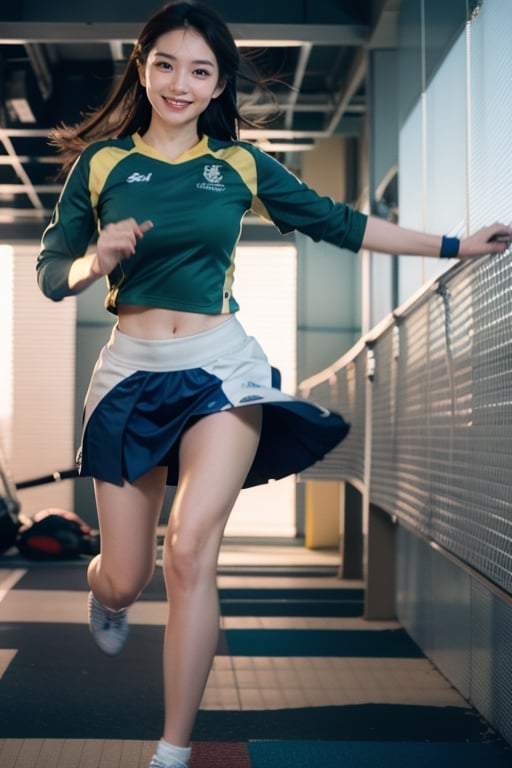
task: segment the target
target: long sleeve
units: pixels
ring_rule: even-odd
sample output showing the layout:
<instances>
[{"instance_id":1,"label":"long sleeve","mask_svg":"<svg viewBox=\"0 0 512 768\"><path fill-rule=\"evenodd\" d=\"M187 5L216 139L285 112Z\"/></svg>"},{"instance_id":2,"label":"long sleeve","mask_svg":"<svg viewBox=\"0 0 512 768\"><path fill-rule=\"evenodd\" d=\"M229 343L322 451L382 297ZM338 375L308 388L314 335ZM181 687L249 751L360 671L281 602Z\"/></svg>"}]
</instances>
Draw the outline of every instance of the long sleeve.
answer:
<instances>
[{"instance_id":1,"label":"long sleeve","mask_svg":"<svg viewBox=\"0 0 512 768\"><path fill-rule=\"evenodd\" d=\"M77 160L66 181L50 222L42 236L41 249L36 265L38 283L41 290L47 297L58 302L66 296L73 294L68 285L68 275L71 264L75 259L84 255L97 230L97 219L90 192L87 153Z\"/></svg>"},{"instance_id":2,"label":"long sleeve","mask_svg":"<svg viewBox=\"0 0 512 768\"><path fill-rule=\"evenodd\" d=\"M329 197L320 195L290 172L280 163L265 153L255 150L257 170L257 198L253 204L253 211L272 220L283 234L295 230L302 232L316 241L322 240L357 253L361 246L367 222L367 216L348 205L334 201Z\"/></svg>"}]
</instances>

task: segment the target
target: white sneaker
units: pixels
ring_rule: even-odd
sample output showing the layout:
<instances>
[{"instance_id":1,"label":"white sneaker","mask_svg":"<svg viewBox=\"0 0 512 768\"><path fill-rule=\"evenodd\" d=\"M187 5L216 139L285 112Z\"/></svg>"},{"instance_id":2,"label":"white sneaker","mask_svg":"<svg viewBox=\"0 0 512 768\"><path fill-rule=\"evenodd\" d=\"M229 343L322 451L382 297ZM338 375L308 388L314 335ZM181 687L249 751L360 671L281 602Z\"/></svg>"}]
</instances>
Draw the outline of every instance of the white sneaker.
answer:
<instances>
[{"instance_id":1,"label":"white sneaker","mask_svg":"<svg viewBox=\"0 0 512 768\"><path fill-rule=\"evenodd\" d=\"M125 644L129 633L129 627L126 608L121 609L116 611L106 608L97 601L92 592L89 592L88 601L88 606L89 628L94 640L101 651L108 655L116 655L121 651Z\"/></svg>"}]
</instances>

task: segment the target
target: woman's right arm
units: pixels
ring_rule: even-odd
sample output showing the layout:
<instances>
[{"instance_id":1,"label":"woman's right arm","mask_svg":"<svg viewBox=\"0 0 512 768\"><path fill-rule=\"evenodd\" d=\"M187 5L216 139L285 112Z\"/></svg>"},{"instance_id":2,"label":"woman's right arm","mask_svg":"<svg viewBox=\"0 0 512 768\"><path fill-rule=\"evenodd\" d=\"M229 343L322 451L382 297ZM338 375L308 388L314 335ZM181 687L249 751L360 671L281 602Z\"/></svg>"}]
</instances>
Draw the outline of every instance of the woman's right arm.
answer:
<instances>
[{"instance_id":1,"label":"woman's right arm","mask_svg":"<svg viewBox=\"0 0 512 768\"><path fill-rule=\"evenodd\" d=\"M121 260L128 258L134 253L137 241L152 225L147 221L140 224L130 218L104 226L97 237L96 253L89 253L89 245L98 233L98 220L95 201L99 193L90 187L90 153L86 151L76 162L67 179L50 223L43 234L40 253L36 264L38 284L41 290L47 297L55 301L80 293L99 278L110 274Z\"/></svg>"},{"instance_id":2,"label":"woman's right arm","mask_svg":"<svg viewBox=\"0 0 512 768\"><path fill-rule=\"evenodd\" d=\"M137 240L141 238L153 225L149 220L138 224L135 219L130 218L116 223L109 224L101 231L98 239L96 252L76 259L71 263L68 274L68 288L74 294L84 290L99 278L110 274L120 261L128 258L135 252Z\"/></svg>"},{"instance_id":3,"label":"woman's right arm","mask_svg":"<svg viewBox=\"0 0 512 768\"><path fill-rule=\"evenodd\" d=\"M90 244L97 232L97 216L89 184L89 153L85 153L77 159L67 178L49 224L42 235L41 248L36 265L38 283L43 294L55 302L80 291L80 286L85 287L99 277L99 271L93 266L93 257L86 255ZM70 285L70 274L73 270L75 277ZM81 276L76 279L77 272Z\"/></svg>"}]
</instances>

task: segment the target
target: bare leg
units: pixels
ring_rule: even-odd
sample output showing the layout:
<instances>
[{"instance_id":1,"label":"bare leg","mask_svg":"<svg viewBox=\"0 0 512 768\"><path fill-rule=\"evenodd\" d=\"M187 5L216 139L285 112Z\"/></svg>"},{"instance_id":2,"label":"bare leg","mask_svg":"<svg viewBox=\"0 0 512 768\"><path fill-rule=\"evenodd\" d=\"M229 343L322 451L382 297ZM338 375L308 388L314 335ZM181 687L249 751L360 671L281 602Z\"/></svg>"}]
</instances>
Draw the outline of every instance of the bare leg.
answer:
<instances>
[{"instance_id":1,"label":"bare leg","mask_svg":"<svg viewBox=\"0 0 512 768\"><path fill-rule=\"evenodd\" d=\"M95 488L100 529L101 554L92 559L88 569L89 584L97 600L103 605L115 610L132 604L150 580L155 566L156 530L165 492L166 468L156 467L132 485L127 483L121 487L104 482L95 481Z\"/></svg>"},{"instance_id":2,"label":"bare leg","mask_svg":"<svg viewBox=\"0 0 512 768\"><path fill-rule=\"evenodd\" d=\"M169 620L166 631L164 651L165 723L163 739L177 746L188 747L194 721L201 701L217 645L219 626L219 611L216 575L218 554L226 522L251 464L258 444L261 421L261 408L254 406L214 414L199 421L183 436L180 453L180 478L167 532L164 553L164 569L169 605Z\"/></svg>"}]
</instances>

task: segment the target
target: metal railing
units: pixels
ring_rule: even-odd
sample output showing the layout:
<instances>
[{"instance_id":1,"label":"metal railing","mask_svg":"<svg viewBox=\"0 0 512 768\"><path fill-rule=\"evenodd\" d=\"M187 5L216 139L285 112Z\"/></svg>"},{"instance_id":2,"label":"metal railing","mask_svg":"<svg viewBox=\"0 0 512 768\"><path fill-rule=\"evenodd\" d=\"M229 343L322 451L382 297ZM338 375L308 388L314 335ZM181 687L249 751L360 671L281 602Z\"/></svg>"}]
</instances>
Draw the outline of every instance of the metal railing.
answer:
<instances>
[{"instance_id":1,"label":"metal railing","mask_svg":"<svg viewBox=\"0 0 512 768\"><path fill-rule=\"evenodd\" d=\"M503 590L512 595L512 257L509 253L455 266L387 318L335 364L300 384L301 395L342 413L353 426L347 439L335 451L302 475L306 479L345 480L362 488L370 504L376 505L415 532L443 548Z\"/></svg>"}]
</instances>

